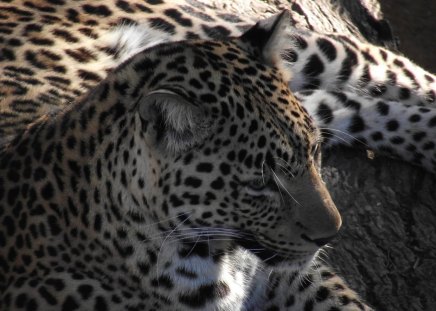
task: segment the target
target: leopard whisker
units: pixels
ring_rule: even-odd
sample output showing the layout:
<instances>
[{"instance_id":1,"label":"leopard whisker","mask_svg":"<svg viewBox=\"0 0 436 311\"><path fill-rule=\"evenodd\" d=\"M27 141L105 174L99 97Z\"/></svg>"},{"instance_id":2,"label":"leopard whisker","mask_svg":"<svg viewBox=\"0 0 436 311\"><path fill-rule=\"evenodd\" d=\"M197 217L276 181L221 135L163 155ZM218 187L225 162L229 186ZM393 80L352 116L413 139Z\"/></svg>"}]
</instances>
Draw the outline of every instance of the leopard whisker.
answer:
<instances>
[{"instance_id":1,"label":"leopard whisker","mask_svg":"<svg viewBox=\"0 0 436 311\"><path fill-rule=\"evenodd\" d=\"M266 263L268 263L266 262L278 256L278 254L274 254L274 255L262 261Z\"/></svg>"},{"instance_id":2,"label":"leopard whisker","mask_svg":"<svg viewBox=\"0 0 436 311\"><path fill-rule=\"evenodd\" d=\"M192 215L193 214L191 214L178 224L165 238L162 243L157 255L157 262L159 262L159 257L163 247L166 241L176 229L188 220ZM156 268L156 276L160 275L159 274L158 268L159 266L157 263Z\"/></svg>"},{"instance_id":3,"label":"leopard whisker","mask_svg":"<svg viewBox=\"0 0 436 311\"><path fill-rule=\"evenodd\" d=\"M200 234L197 238L197 239L194 244L191 248L187 255L184 257L189 257L189 256L192 252L197 244L201 236Z\"/></svg>"},{"instance_id":4,"label":"leopard whisker","mask_svg":"<svg viewBox=\"0 0 436 311\"><path fill-rule=\"evenodd\" d=\"M207 234L199 233L192 233L176 234L172 234L172 235L167 242L172 241L173 241L178 238L185 239L195 238L199 236L211 237L218 236L224 236L235 239L242 238L243 238L243 235L237 235L227 234L220 232L212 232ZM152 241L161 240L163 236L159 236L149 239L145 240L147 241Z\"/></svg>"},{"instance_id":5,"label":"leopard whisker","mask_svg":"<svg viewBox=\"0 0 436 311\"><path fill-rule=\"evenodd\" d=\"M351 146L351 142L348 141L342 137L340 137L340 136L330 132L325 132L321 131L321 134L326 136L323 137L328 137L328 138L332 137L337 139L344 143L345 145L350 146Z\"/></svg>"},{"instance_id":6,"label":"leopard whisker","mask_svg":"<svg viewBox=\"0 0 436 311\"><path fill-rule=\"evenodd\" d=\"M274 175L275 178L274 178L277 185L279 187L277 183L277 181L280 185L293 200L295 203L301 206L301 205L292 195L286 188L283 184L280 179L274 171L272 171ZM281 193L279 189L280 195Z\"/></svg>"},{"instance_id":7,"label":"leopard whisker","mask_svg":"<svg viewBox=\"0 0 436 311\"><path fill-rule=\"evenodd\" d=\"M357 142L358 142L368 148L370 148L368 144L367 144L361 140L352 135L341 130L325 127L323 127L319 129L322 130L333 131L338 132L352 139ZM345 142L345 139L344 140Z\"/></svg>"}]
</instances>

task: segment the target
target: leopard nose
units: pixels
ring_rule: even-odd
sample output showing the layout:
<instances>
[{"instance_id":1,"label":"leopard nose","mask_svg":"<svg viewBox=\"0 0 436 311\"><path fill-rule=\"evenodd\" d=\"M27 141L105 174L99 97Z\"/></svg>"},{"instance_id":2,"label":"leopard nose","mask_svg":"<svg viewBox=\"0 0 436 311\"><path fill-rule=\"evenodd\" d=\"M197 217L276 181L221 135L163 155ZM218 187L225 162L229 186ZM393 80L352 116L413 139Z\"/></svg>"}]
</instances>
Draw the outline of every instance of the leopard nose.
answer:
<instances>
[{"instance_id":1,"label":"leopard nose","mask_svg":"<svg viewBox=\"0 0 436 311\"><path fill-rule=\"evenodd\" d=\"M315 244L319 247L321 247L325 245L331 241L332 240L333 240L336 235L337 234L326 237L319 238L313 239L304 234L302 234L301 237L302 239Z\"/></svg>"}]
</instances>

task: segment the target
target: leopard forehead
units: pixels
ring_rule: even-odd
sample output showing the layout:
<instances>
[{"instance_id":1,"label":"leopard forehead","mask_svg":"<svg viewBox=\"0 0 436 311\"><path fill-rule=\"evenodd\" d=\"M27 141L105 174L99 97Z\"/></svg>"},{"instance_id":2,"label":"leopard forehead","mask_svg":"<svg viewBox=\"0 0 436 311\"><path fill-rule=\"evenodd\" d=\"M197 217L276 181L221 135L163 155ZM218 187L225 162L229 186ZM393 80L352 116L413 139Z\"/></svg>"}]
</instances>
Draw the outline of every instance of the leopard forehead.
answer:
<instances>
[{"instance_id":1,"label":"leopard forehead","mask_svg":"<svg viewBox=\"0 0 436 311\"><path fill-rule=\"evenodd\" d=\"M289 90L287 77L288 73L279 66L268 66L258 60L258 56L238 45L238 40L216 41L197 40L160 45L137 55L115 70L120 78L113 85L126 85L132 78L132 67L138 84L131 86L133 98L144 89L150 93L162 90L168 90L176 93L193 105L205 109L215 121L217 126L237 127L237 132L233 130L231 136L244 133L250 135L260 127L269 142L275 142L279 158L281 154L280 147L291 152L290 159L302 163L307 163L315 146L319 140L319 132L311 118ZM144 78L137 77L147 77L147 84L144 88ZM126 70L126 63L130 64ZM254 149L247 144L247 148Z\"/></svg>"}]
</instances>

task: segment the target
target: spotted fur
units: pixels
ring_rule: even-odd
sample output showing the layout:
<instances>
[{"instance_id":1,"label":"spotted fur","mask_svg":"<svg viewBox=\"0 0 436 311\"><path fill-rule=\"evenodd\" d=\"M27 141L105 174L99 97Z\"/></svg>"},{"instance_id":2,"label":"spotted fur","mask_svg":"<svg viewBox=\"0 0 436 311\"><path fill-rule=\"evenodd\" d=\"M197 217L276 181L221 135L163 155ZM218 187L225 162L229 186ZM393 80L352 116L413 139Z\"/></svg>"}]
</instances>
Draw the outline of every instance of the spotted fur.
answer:
<instances>
[{"instance_id":1,"label":"spotted fur","mask_svg":"<svg viewBox=\"0 0 436 311\"><path fill-rule=\"evenodd\" d=\"M405 59L386 50L334 34L326 35L285 29L286 14L263 21L250 29L251 19L211 10L207 5L192 1L84 1L44 0L1 4L0 85L0 223L0 310L320 310L369 310L352 289L316 258L317 250L332 238L340 227L341 219L318 173L321 129L329 144L351 142L396 155L434 171L435 154L431 145L434 134L434 77Z\"/></svg>"},{"instance_id":2,"label":"spotted fur","mask_svg":"<svg viewBox=\"0 0 436 311\"><path fill-rule=\"evenodd\" d=\"M40 2L22 1L1 5L1 43L0 67L2 71L0 81L0 144L7 142L33 122L46 114L54 113L73 102L105 77L108 70L145 47L161 42L203 38L217 39L240 34L254 20L242 12L238 16L220 11L202 2L178 0L168 4L163 1L121 1L88 3L84 0L72 4L63 0ZM436 116L434 105L436 90L435 77L411 62L406 58L379 47L337 34L319 34L302 30L293 30L288 37L293 46L285 55L288 66L292 69L293 75L290 86L305 107L316 107L311 112L317 125L324 128L324 136L337 137L328 143L350 143L394 156L424 167L431 171L435 171L436 153L434 147ZM371 108L374 98L395 106L393 115L386 115ZM307 97L307 93L297 94L306 90L318 90L317 104L313 105L313 97ZM401 123L396 114L400 110L407 125L392 127L387 124ZM341 104L348 94L356 99ZM330 96L331 91L340 95L337 101Z\"/></svg>"}]
</instances>

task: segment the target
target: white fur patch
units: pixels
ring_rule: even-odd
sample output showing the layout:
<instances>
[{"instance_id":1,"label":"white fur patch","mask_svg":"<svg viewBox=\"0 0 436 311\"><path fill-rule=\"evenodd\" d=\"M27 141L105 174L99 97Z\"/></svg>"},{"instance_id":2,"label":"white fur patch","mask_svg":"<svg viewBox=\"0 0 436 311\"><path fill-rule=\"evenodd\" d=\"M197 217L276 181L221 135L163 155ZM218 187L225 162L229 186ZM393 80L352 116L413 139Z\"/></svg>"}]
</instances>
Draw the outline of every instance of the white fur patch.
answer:
<instances>
[{"instance_id":1,"label":"white fur patch","mask_svg":"<svg viewBox=\"0 0 436 311\"><path fill-rule=\"evenodd\" d=\"M137 25L125 25L117 26L102 37L103 44L110 49L115 51L117 59L122 62L141 51L159 44L171 41L171 37L166 33L149 27L145 24L141 24Z\"/></svg>"}]
</instances>

